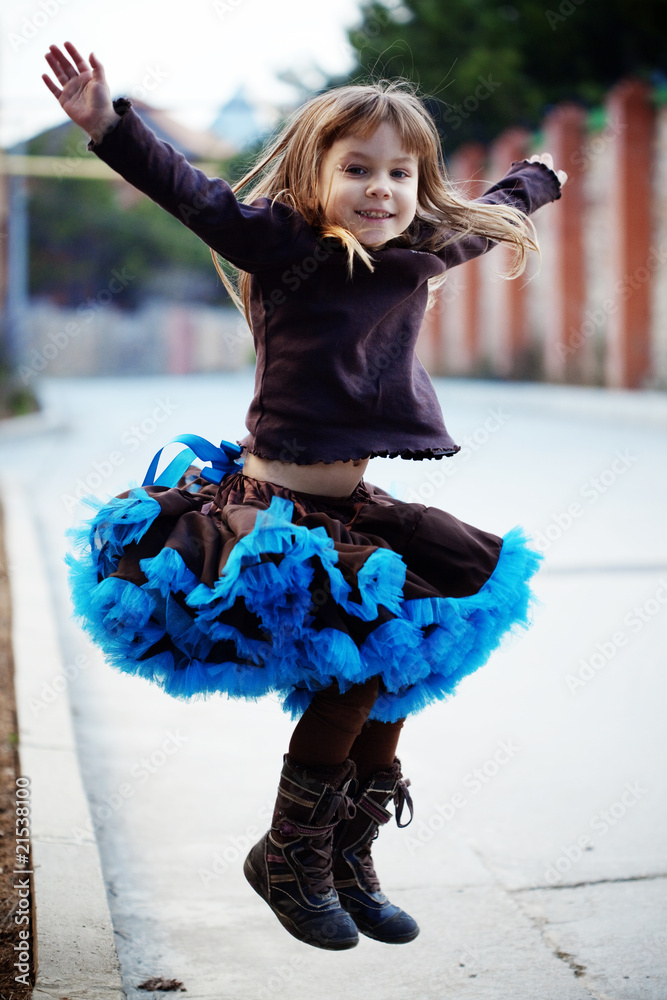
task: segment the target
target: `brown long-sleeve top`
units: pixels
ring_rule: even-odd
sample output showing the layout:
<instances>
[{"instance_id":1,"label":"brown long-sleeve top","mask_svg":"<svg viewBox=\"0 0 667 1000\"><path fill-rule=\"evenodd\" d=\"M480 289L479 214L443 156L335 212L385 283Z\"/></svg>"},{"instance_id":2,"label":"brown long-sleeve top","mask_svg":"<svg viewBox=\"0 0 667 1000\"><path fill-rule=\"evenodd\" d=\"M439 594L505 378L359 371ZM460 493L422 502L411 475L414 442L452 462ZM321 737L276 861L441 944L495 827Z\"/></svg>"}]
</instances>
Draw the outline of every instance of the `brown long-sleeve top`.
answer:
<instances>
[{"instance_id":1,"label":"brown long-sleeve top","mask_svg":"<svg viewBox=\"0 0 667 1000\"><path fill-rule=\"evenodd\" d=\"M495 244L480 236L467 236L436 253L390 245L372 250L374 272L357 263L350 279L346 254L335 240L323 239L299 212L263 197L250 204L239 203L225 180L207 177L143 124L126 99L113 103L121 117L117 126L90 149L128 181L176 217L221 256L251 275L251 316L256 355L255 392L246 417L248 435L239 443L262 458L304 464L385 456L417 459L447 457L460 449L448 434L432 382L414 352L428 297L428 279L487 251ZM477 200L485 204L509 204L529 214L560 196L560 183L549 167L523 160L515 162L505 176Z\"/></svg>"}]
</instances>

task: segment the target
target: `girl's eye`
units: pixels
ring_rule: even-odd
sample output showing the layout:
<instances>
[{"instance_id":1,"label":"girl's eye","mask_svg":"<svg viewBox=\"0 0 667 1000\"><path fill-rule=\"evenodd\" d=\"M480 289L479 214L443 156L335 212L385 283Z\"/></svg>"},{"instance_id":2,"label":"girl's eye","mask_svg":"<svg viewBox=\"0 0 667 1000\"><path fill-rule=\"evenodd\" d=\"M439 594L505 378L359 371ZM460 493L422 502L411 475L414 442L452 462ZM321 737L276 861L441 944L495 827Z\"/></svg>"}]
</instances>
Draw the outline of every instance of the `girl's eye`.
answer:
<instances>
[{"instance_id":1,"label":"girl's eye","mask_svg":"<svg viewBox=\"0 0 667 1000\"><path fill-rule=\"evenodd\" d=\"M367 168L356 165L350 165L344 168L345 172L354 176L364 176L367 172ZM390 172L391 176L400 179L404 179L410 176L409 172L400 167Z\"/></svg>"}]
</instances>

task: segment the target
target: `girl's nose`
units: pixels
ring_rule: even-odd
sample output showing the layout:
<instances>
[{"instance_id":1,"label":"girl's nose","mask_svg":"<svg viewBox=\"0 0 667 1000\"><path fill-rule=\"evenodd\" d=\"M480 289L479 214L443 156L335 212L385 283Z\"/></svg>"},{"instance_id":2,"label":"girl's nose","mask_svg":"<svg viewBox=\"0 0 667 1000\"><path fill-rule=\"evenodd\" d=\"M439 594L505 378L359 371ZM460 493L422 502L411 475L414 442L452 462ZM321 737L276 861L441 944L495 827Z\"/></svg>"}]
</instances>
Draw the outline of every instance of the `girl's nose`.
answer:
<instances>
[{"instance_id":1,"label":"girl's nose","mask_svg":"<svg viewBox=\"0 0 667 1000\"><path fill-rule=\"evenodd\" d=\"M387 198L391 197L391 190L388 182L386 179L376 178L370 181L367 187L367 194L382 198Z\"/></svg>"}]
</instances>

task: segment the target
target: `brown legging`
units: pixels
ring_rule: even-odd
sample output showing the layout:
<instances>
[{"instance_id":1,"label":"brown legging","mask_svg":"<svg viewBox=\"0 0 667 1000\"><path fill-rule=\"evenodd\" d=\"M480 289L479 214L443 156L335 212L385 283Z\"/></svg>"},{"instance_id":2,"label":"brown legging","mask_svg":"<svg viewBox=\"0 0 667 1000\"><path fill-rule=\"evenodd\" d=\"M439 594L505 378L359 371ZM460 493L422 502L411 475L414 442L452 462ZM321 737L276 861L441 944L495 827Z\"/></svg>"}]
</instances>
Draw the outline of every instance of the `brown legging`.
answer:
<instances>
[{"instance_id":1,"label":"brown legging","mask_svg":"<svg viewBox=\"0 0 667 1000\"><path fill-rule=\"evenodd\" d=\"M337 685L316 693L294 730L289 747L290 758L295 762L314 769L339 765L349 758L355 762L359 779L362 783L374 772L391 768L404 720L388 723L367 719L379 692L379 679L375 677L362 684L354 685L341 695Z\"/></svg>"}]
</instances>

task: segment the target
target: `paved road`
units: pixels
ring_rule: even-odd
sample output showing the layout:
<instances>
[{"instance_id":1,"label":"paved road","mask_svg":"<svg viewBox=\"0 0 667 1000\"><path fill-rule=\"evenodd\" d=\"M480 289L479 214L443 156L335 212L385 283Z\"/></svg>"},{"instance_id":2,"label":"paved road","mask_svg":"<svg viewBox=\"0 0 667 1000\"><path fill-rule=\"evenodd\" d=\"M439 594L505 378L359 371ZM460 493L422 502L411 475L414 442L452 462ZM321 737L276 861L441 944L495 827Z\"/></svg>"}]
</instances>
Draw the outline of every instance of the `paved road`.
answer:
<instances>
[{"instance_id":1,"label":"paved road","mask_svg":"<svg viewBox=\"0 0 667 1000\"><path fill-rule=\"evenodd\" d=\"M437 384L449 428L466 449L453 461L429 464L374 460L367 478L404 498L438 504L466 520L500 533L521 522L539 541L547 557L536 588L541 602L531 630L508 644L447 703L429 708L407 725L401 748L405 771L412 779L417 817L408 829L385 828L374 855L386 890L419 919L423 932L414 944L395 949L364 939L355 950L336 955L309 948L291 939L243 879L240 866L247 848L264 830L291 724L271 698L254 705L217 699L204 703L176 703L144 682L111 671L68 619L63 566L64 532L82 513L76 497L87 491L115 494L141 478L153 452L179 431L233 439L240 433L253 379L245 374L170 379L44 381L42 394L61 426L47 434L0 442L4 474L23 488L40 533L53 584L82 766L102 855L125 987L130 1000L147 997L136 986L155 975L182 980L190 1000L381 998L385 1000L580 1000L663 1000L667 995L667 926L664 704L667 698L667 521L666 401L585 390L441 381ZM58 692L44 689L44 714Z\"/></svg>"}]
</instances>

